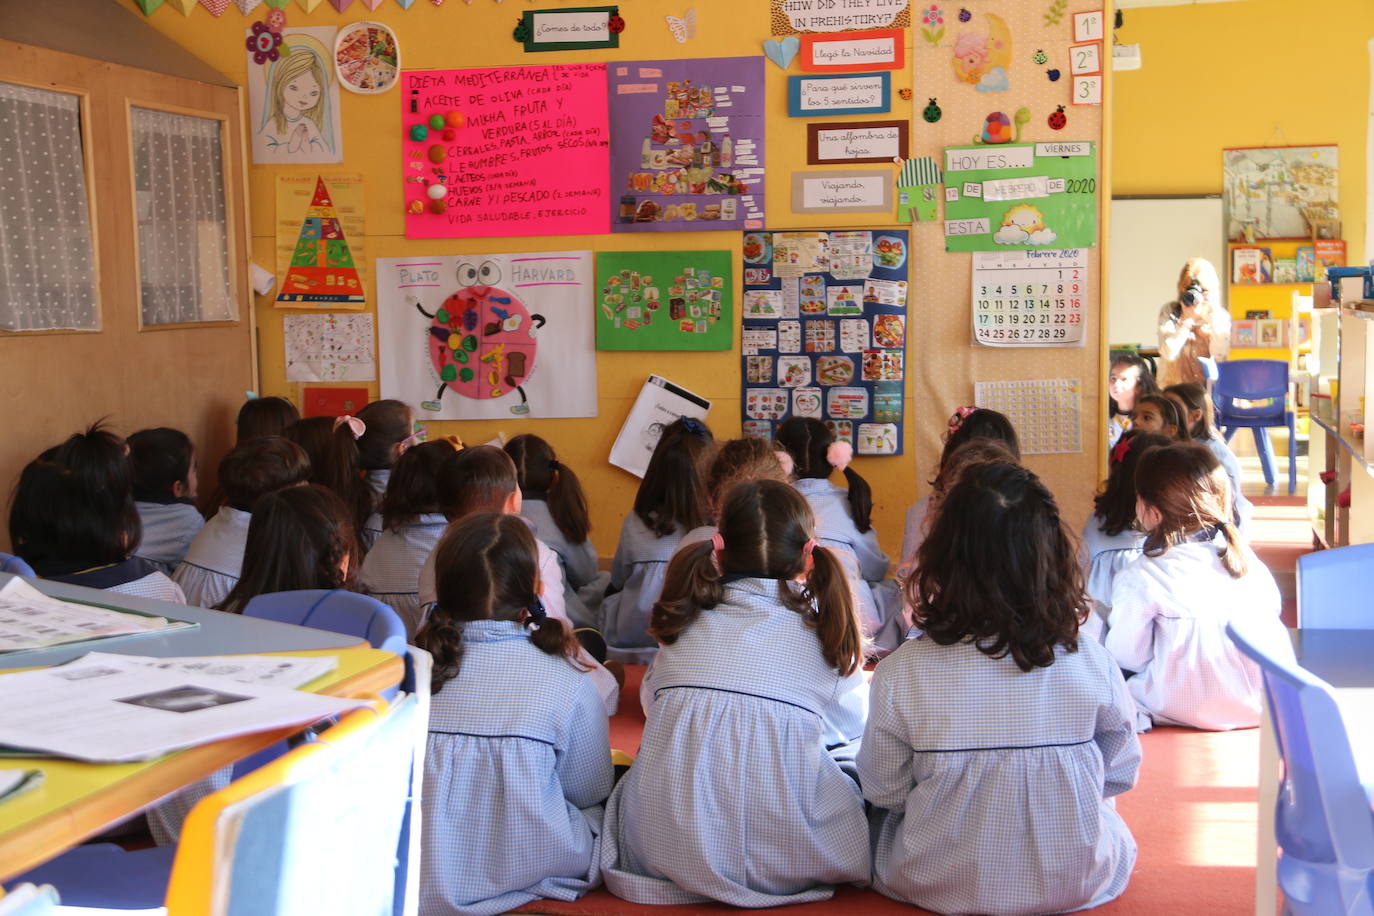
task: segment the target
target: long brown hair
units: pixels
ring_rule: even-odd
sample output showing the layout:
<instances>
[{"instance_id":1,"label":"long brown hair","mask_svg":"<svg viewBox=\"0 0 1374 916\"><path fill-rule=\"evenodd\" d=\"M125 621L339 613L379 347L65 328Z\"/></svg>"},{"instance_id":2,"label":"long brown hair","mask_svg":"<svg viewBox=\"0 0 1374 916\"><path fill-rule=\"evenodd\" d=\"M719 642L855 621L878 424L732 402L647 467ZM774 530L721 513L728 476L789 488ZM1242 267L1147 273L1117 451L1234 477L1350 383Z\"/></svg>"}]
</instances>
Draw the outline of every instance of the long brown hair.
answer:
<instances>
[{"instance_id":1,"label":"long brown hair","mask_svg":"<svg viewBox=\"0 0 1374 916\"><path fill-rule=\"evenodd\" d=\"M377 505L375 492L362 477L356 438L349 424L333 417L321 416L302 419L288 427L285 437L301 446L309 457L311 465L309 482L330 488L341 498L352 514L355 530L361 531Z\"/></svg>"},{"instance_id":2,"label":"long brown hair","mask_svg":"<svg viewBox=\"0 0 1374 916\"><path fill-rule=\"evenodd\" d=\"M1240 578L1246 574L1248 567L1238 529L1231 521L1230 484L1222 466L1210 449L1198 443L1176 443L1152 450L1136 471L1135 480L1138 498L1161 514L1160 522L1146 534L1144 553L1152 557L1162 556L1171 548L1200 535L1220 532L1226 543L1219 553L1223 565L1232 578Z\"/></svg>"},{"instance_id":3,"label":"long brown hair","mask_svg":"<svg viewBox=\"0 0 1374 916\"><path fill-rule=\"evenodd\" d=\"M706 469L714 455L715 443L709 428L698 419L681 417L664 428L637 492L633 508L636 515L658 537L665 537L680 528L683 533L707 524L711 517L704 481Z\"/></svg>"},{"instance_id":4,"label":"long brown hair","mask_svg":"<svg viewBox=\"0 0 1374 916\"><path fill-rule=\"evenodd\" d=\"M1111 452L1108 476L1094 499L1094 515L1102 532L1109 536L1115 536L1131 528L1136 520L1136 500L1135 475L1144 454L1151 449L1170 445L1174 440L1162 434L1152 433L1139 429L1126 430Z\"/></svg>"},{"instance_id":5,"label":"long brown hair","mask_svg":"<svg viewBox=\"0 0 1374 916\"><path fill-rule=\"evenodd\" d=\"M240 578L218 609L240 614L251 599L261 594L291 590L353 588L354 576L359 564L359 551L351 517L341 499L325 486L310 485L290 487L264 495L254 504L246 541ZM347 573L341 570L345 556L348 560Z\"/></svg>"},{"instance_id":6,"label":"long brown hair","mask_svg":"<svg viewBox=\"0 0 1374 916\"><path fill-rule=\"evenodd\" d=\"M382 499L381 512L385 528L394 532L416 521L422 515L440 512L437 482L442 463L456 451L451 442L443 439L419 444L408 449L397 461Z\"/></svg>"},{"instance_id":7,"label":"long brown hair","mask_svg":"<svg viewBox=\"0 0 1374 916\"><path fill-rule=\"evenodd\" d=\"M1005 440L992 438L972 438L966 440L943 457L938 474L933 483L927 506L925 529L927 534L932 527L948 492L959 480L965 469L974 465L989 462L1001 462L1014 465L1019 464L1018 453L1013 451Z\"/></svg>"},{"instance_id":8,"label":"long brown hair","mask_svg":"<svg viewBox=\"0 0 1374 916\"><path fill-rule=\"evenodd\" d=\"M412 435L414 412L407 403L393 399L384 399L369 403L357 412L357 417L364 422L366 429L357 442L360 465L367 470L386 469L394 466L397 459L396 447Z\"/></svg>"},{"instance_id":9,"label":"long brown hair","mask_svg":"<svg viewBox=\"0 0 1374 916\"><path fill-rule=\"evenodd\" d=\"M236 445L258 438L283 435L288 427L300 419L299 412L293 403L285 398L274 396L251 398L241 406L236 419Z\"/></svg>"},{"instance_id":10,"label":"long brown hair","mask_svg":"<svg viewBox=\"0 0 1374 916\"><path fill-rule=\"evenodd\" d=\"M775 434L776 441L783 446L793 459L795 476L800 479L828 479L835 469L829 462L829 447L837 438L824 423L814 418L791 417L780 424ZM851 517L858 531L862 533L871 529L872 489L865 479L847 465L843 471L848 489L847 496Z\"/></svg>"},{"instance_id":11,"label":"long brown hair","mask_svg":"<svg viewBox=\"0 0 1374 916\"><path fill-rule=\"evenodd\" d=\"M571 544L581 544L586 541L591 528L588 505L582 486L572 469L558 460L551 445L545 440L535 434L520 434L505 443L504 449L516 466L518 484L525 499L545 499L556 527Z\"/></svg>"},{"instance_id":12,"label":"long brown hair","mask_svg":"<svg viewBox=\"0 0 1374 916\"><path fill-rule=\"evenodd\" d=\"M945 646L967 641L992 658L1011 657L1023 672L1053 664L1057 645L1076 652L1078 626L1088 612L1083 580L1073 541L1064 526L1052 495L1032 471L1014 464L991 462L967 466L947 495L931 531L918 552L918 569L904 584L905 597L913 609L914 622L937 644Z\"/></svg>"},{"instance_id":13,"label":"long brown hair","mask_svg":"<svg viewBox=\"0 0 1374 916\"><path fill-rule=\"evenodd\" d=\"M463 653L463 629L466 622L487 619L516 621L530 630L529 641L548 655L562 655L571 661L578 653L578 643L561 619L547 617L537 622L528 610L538 605L538 556L535 538L522 518L497 513L483 512L469 515L453 525L434 549L436 601L427 620L415 637L415 644L434 655L431 691L436 693L460 672Z\"/></svg>"},{"instance_id":14,"label":"long brown hair","mask_svg":"<svg viewBox=\"0 0 1374 916\"><path fill-rule=\"evenodd\" d=\"M717 522L724 545L716 564L712 542L699 542L681 549L670 562L660 600L654 605L649 633L668 646L696 620L702 610L713 608L723 600L722 574L737 573L778 580L779 604L799 615L807 626L816 631L823 657L842 677L854 673L864 661L864 643L846 574L831 550L814 545L814 516L806 499L785 482L764 479L742 482L729 491ZM806 571L806 552L809 544L813 563L803 589L795 589L791 582Z\"/></svg>"},{"instance_id":15,"label":"long brown hair","mask_svg":"<svg viewBox=\"0 0 1374 916\"><path fill-rule=\"evenodd\" d=\"M451 455L440 466L436 486L439 508L450 522L476 512L500 512L505 501L519 489L515 467L509 456L502 450L493 446L481 445L466 448Z\"/></svg>"},{"instance_id":16,"label":"long brown hair","mask_svg":"<svg viewBox=\"0 0 1374 916\"><path fill-rule=\"evenodd\" d=\"M1175 436L1171 437L1174 441L1186 441L1190 439L1186 413L1179 401L1162 393L1154 393L1140 396L1136 401L1136 412L1142 404L1151 404L1159 411L1163 423L1167 425L1173 425L1176 430Z\"/></svg>"},{"instance_id":17,"label":"long brown hair","mask_svg":"<svg viewBox=\"0 0 1374 916\"><path fill-rule=\"evenodd\" d=\"M1188 430L1191 439L1203 440L1209 438L1214 432L1214 406L1203 385L1195 382L1185 382L1171 385L1164 389L1165 394L1181 403L1188 414L1195 410L1201 411L1202 415L1197 421L1189 425ZM1190 418L1185 414L1185 423Z\"/></svg>"}]
</instances>

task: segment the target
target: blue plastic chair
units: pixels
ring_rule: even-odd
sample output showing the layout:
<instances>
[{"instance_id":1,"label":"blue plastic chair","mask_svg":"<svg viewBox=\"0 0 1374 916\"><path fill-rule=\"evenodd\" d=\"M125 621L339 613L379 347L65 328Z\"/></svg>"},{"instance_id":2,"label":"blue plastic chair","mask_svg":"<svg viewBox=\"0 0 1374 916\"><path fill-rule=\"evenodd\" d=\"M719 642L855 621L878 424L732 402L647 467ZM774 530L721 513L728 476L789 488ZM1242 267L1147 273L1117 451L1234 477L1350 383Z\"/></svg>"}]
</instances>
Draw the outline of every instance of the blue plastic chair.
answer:
<instances>
[{"instance_id":1,"label":"blue plastic chair","mask_svg":"<svg viewBox=\"0 0 1374 916\"><path fill-rule=\"evenodd\" d=\"M55 885L65 904L108 909L149 909L167 904L170 912L220 913L224 916L290 916L302 913L379 913L394 909L398 841L415 826L407 823L417 759L427 728L419 697L411 694L380 716L368 709L351 713L311 744L300 747L262 771L202 799L188 818L180 845L127 852L111 843L79 847L15 880Z\"/></svg>"},{"instance_id":2,"label":"blue plastic chair","mask_svg":"<svg viewBox=\"0 0 1374 916\"><path fill-rule=\"evenodd\" d=\"M20 557L0 552L0 572L30 577L36 577L35 571Z\"/></svg>"},{"instance_id":3,"label":"blue plastic chair","mask_svg":"<svg viewBox=\"0 0 1374 916\"><path fill-rule=\"evenodd\" d=\"M1313 552L1298 557L1296 570L1298 623L1302 628L1334 629L1374 629L1374 592L1370 588L1374 571L1374 542Z\"/></svg>"},{"instance_id":4,"label":"blue plastic chair","mask_svg":"<svg viewBox=\"0 0 1374 916\"><path fill-rule=\"evenodd\" d=\"M1285 898L1285 913L1299 916L1374 916L1374 819L1369 788L1361 784L1346 728L1330 685L1299 666L1287 641L1275 642L1241 618L1228 625L1227 632L1243 652L1261 667L1269 710L1282 763L1280 788L1275 815L1275 833L1280 849L1277 872L1279 887Z\"/></svg>"},{"instance_id":5,"label":"blue plastic chair","mask_svg":"<svg viewBox=\"0 0 1374 916\"><path fill-rule=\"evenodd\" d=\"M248 602L243 611L244 616L253 617L320 629L365 639L372 647L388 651L406 657L406 636L404 625L393 608L372 597L341 589L312 589L269 593L256 596Z\"/></svg>"},{"instance_id":6,"label":"blue plastic chair","mask_svg":"<svg viewBox=\"0 0 1374 916\"><path fill-rule=\"evenodd\" d=\"M1272 488L1275 484L1275 456L1267 431L1269 427L1286 426L1288 430L1288 494L1294 494L1296 487L1296 427L1294 413L1286 408L1289 383L1289 364L1281 360L1247 359L1222 362L1218 366L1218 377L1213 390L1213 398L1216 409L1215 423L1228 443L1239 428L1251 428L1259 454L1266 484ZM1240 407L1236 401L1263 402Z\"/></svg>"}]
</instances>

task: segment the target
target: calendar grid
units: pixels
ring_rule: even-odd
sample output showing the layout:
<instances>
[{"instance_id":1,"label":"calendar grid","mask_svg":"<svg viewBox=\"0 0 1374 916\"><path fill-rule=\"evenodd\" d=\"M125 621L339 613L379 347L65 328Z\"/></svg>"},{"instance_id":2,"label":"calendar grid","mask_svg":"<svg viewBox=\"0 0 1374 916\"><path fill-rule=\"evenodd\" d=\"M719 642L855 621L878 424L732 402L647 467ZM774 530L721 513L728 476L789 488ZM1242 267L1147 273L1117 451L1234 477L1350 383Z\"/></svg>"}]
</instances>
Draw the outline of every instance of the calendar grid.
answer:
<instances>
[{"instance_id":1,"label":"calendar grid","mask_svg":"<svg viewBox=\"0 0 1374 916\"><path fill-rule=\"evenodd\" d=\"M1088 258L1086 248L1039 251L974 252L972 264L972 333L975 344L995 347L1047 347L1082 346L1088 285Z\"/></svg>"}]
</instances>

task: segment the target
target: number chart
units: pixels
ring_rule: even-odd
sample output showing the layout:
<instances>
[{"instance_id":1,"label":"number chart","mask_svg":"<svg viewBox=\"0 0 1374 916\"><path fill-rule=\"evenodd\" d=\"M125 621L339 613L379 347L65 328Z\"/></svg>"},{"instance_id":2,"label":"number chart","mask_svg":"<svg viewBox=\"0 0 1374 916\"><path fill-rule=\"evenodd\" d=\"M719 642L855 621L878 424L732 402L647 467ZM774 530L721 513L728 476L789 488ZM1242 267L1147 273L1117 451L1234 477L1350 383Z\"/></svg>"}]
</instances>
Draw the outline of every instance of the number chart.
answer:
<instances>
[{"instance_id":1,"label":"number chart","mask_svg":"<svg viewBox=\"0 0 1374 916\"><path fill-rule=\"evenodd\" d=\"M1012 423L1017 432L1022 455L1076 453L1081 452L1081 394L1079 378L981 382L975 384L975 403L977 407L993 409L1003 413Z\"/></svg>"},{"instance_id":2,"label":"number chart","mask_svg":"<svg viewBox=\"0 0 1374 916\"><path fill-rule=\"evenodd\" d=\"M1047 347L1082 346L1088 286L1088 253L1084 248L1040 251L974 252L972 265L972 330L974 343L995 347Z\"/></svg>"}]
</instances>

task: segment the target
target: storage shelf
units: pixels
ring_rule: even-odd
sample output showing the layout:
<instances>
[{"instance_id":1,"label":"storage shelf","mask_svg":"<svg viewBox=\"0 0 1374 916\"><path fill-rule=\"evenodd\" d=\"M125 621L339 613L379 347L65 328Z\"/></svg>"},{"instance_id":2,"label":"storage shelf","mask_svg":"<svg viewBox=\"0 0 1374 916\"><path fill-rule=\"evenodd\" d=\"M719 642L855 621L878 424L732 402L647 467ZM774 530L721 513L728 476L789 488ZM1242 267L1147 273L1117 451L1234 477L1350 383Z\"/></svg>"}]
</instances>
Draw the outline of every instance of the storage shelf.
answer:
<instances>
[{"instance_id":1,"label":"storage shelf","mask_svg":"<svg viewBox=\"0 0 1374 916\"><path fill-rule=\"evenodd\" d=\"M1374 478L1374 463L1365 458L1363 440L1350 439L1332 422L1328 419L1310 414L1309 421L1318 426L1328 434L1328 442L1332 439L1339 443L1370 476Z\"/></svg>"}]
</instances>

